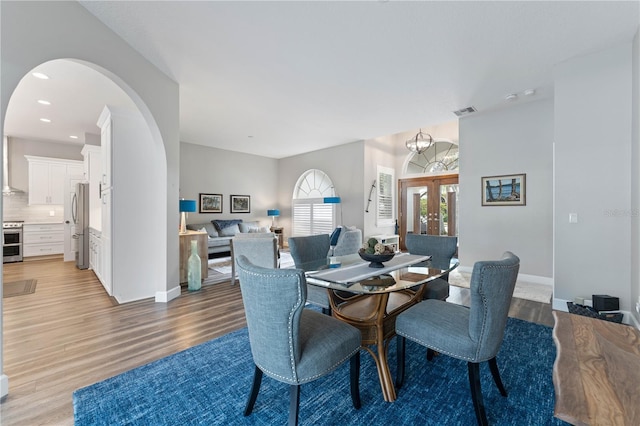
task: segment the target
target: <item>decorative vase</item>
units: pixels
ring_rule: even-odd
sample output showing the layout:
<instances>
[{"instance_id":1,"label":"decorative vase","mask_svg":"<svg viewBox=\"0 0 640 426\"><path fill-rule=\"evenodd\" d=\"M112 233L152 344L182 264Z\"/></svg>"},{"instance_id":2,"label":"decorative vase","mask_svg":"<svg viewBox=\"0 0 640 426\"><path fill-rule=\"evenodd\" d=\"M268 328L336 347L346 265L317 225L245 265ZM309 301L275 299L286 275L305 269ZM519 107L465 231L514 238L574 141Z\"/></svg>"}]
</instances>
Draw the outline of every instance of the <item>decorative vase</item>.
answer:
<instances>
[{"instance_id":1,"label":"decorative vase","mask_svg":"<svg viewBox=\"0 0 640 426\"><path fill-rule=\"evenodd\" d=\"M191 254L188 260L188 291L195 291L200 290L201 286L201 260L198 254L198 247L197 240L191 240Z\"/></svg>"}]
</instances>

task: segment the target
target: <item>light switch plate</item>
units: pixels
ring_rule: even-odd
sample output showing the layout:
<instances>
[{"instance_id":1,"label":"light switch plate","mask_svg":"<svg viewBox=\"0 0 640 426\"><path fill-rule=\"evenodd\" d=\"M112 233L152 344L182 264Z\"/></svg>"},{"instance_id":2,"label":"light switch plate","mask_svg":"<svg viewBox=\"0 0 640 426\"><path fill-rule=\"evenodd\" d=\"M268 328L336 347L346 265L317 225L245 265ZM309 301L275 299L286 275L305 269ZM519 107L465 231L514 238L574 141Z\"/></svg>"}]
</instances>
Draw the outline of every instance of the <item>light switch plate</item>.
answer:
<instances>
[{"instance_id":1,"label":"light switch plate","mask_svg":"<svg viewBox=\"0 0 640 426\"><path fill-rule=\"evenodd\" d=\"M576 213L570 213L569 216L569 223L578 223L578 214Z\"/></svg>"}]
</instances>

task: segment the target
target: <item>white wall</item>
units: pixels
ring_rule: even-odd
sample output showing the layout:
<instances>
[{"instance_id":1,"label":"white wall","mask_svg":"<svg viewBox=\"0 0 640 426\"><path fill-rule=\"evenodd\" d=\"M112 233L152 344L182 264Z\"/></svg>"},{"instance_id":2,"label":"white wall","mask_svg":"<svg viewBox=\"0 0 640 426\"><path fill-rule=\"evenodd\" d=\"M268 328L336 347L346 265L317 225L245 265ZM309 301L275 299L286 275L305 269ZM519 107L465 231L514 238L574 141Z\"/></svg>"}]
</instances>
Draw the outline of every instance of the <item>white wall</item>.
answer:
<instances>
[{"instance_id":1,"label":"white wall","mask_svg":"<svg viewBox=\"0 0 640 426\"><path fill-rule=\"evenodd\" d=\"M278 167L278 206L282 215L279 219L279 224L284 226L284 235L285 241L291 234L291 201L297 180L304 172L310 169L318 169L323 171L332 179L337 195L341 197L341 205L343 216L343 224L363 229L363 219L365 203L363 191L364 185L364 166L363 162L364 154L364 141L359 141L347 144L290 157L279 160Z\"/></svg>"},{"instance_id":2,"label":"white wall","mask_svg":"<svg viewBox=\"0 0 640 426\"><path fill-rule=\"evenodd\" d=\"M202 223L217 219L241 219L245 221L258 220L262 226L271 226L271 219L267 215L267 209L278 208L278 160L274 159L201 146L182 142L180 146L180 189L179 194L181 198L196 200L199 208L199 193L223 194L223 210L222 214L204 213L188 213L187 223ZM230 213L230 197L232 195L247 195L251 197L250 213L246 214Z\"/></svg>"},{"instance_id":3,"label":"white wall","mask_svg":"<svg viewBox=\"0 0 640 426\"><path fill-rule=\"evenodd\" d=\"M506 249L513 252L521 258L520 273L540 278L540 282L551 283L553 258L552 253L553 214L552 155L553 129L553 103L549 99L519 104L490 112L474 114L459 120L460 193L459 198L459 255L462 267L470 269L476 261L499 258ZM481 206L481 177L513 174L526 173L526 206Z\"/></svg>"},{"instance_id":4,"label":"white wall","mask_svg":"<svg viewBox=\"0 0 640 426\"><path fill-rule=\"evenodd\" d=\"M139 250L138 254L144 257L139 262L140 268L157 268L158 262L166 264L161 282L156 283L160 293L165 292L178 283L178 219L179 139L179 100L177 84L144 59L120 38L76 2L0 2L2 49L0 53L1 70L0 75L0 126L4 127L5 114L11 95L22 77L36 66L47 61L62 58L77 60L104 74L118 84L133 100L141 112L148 126L156 149L148 152L153 159L151 173L155 178L153 188L141 188L131 185L123 190L145 190L153 195L153 203L147 207L167 228L150 235L134 227L128 235L115 235L114 238L126 238L131 241L143 242L145 246L154 247L152 251ZM0 378L0 397L8 393L8 382L4 373ZM0 342L0 368L3 372L2 349ZM162 255L154 256L156 246ZM0 297L0 319L2 314ZM146 256L154 257L147 261Z\"/></svg>"},{"instance_id":5,"label":"white wall","mask_svg":"<svg viewBox=\"0 0 640 426\"><path fill-rule=\"evenodd\" d=\"M631 311L635 317L638 324L640 324L640 314L634 308L635 303L640 303L640 29L634 37L632 49L632 124L631 169L632 174L631 185L631 205L632 209L631 222L632 227L631 238L631 256L630 260L631 268Z\"/></svg>"},{"instance_id":6,"label":"white wall","mask_svg":"<svg viewBox=\"0 0 640 426\"><path fill-rule=\"evenodd\" d=\"M395 171L394 193L395 201L393 208L395 218L397 219L399 196L397 189L397 182L399 177L400 171L396 169L395 158L395 145L396 137L395 136L381 137L365 141L364 146L364 180L362 190L365 196L362 211L364 224L363 229L363 236L365 239L373 235L395 235L395 225L385 226L379 226L377 223L377 192L379 185L377 170L378 166L389 168ZM369 206L369 211L365 212L368 204L368 200L372 185L375 180L376 188L371 195L371 202Z\"/></svg>"},{"instance_id":7,"label":"white wall","mask_svg":"<svg viewBox=\"0 0 640 426\"><path fill-rule=\"evenodd\" d=\"M555 272L554 305L561 308L564 300L572 300L577 296L589 297L594 294L606 294L620 298L620 309L630 310L631 208L631 162L632 58L631 43L626 43L603 51L569 60L557 66L555 72L555 241ZM569 224L569 213L578 213L578 223Z\"/></svg>"}]
</instances>

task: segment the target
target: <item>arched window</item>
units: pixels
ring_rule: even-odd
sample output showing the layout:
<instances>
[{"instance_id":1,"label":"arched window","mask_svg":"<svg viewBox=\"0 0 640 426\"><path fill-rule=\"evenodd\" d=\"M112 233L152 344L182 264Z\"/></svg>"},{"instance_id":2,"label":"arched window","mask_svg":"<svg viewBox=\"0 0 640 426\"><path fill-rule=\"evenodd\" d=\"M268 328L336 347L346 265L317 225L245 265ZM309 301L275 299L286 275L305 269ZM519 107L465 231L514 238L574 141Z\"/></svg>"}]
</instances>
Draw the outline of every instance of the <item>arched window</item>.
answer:
<instances>
[{"instance_id":1,"label":"arched window","mask_svg":"<svg viewBox=\"0 0 640 426\"><path fill-rule=\"evenodd\" d=\"M406 172L414 174L424 174L458 170L458 145L448 141L440 140L442 141L435 141L427 150L420 154L414 153L407 164Z\"/></svg>"},{"instance_id":2,"label":"arched window","mask_svg":"<svg viewBox=\"0 0 640 426\"><path fill-rule=\"evenodd\" d=\"M332 181L325 173L317 169L310 169L302 174L296 183L293 193L292 208L292 216L293 220L292 233L293 236L299 236L319 234L325 233L330 234L336 226L336 204L328 204L324 203L324 197L334 197L335 193Z\"/></svg>"}]
</instances>

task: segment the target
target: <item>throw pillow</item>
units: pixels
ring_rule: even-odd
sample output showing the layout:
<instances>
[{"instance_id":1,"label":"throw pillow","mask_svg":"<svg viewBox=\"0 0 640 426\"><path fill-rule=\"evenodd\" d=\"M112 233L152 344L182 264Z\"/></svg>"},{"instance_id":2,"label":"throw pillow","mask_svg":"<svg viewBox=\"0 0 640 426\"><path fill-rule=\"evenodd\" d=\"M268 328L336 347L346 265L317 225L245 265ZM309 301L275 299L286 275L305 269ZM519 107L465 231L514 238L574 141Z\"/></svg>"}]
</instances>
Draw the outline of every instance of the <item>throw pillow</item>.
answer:
<instances>
[{"instance_id":1,"label":"throw pillow","mask_svg":"<svg viewBox=\"0 0 640 426\"><path fill-rule=\"evenodd\" d=\"M213 220L211 221L214 226L218 232L220 232L225 228L230 227L234 225L239 225L237 224L242 223L242 219L233 219L231 220Z\"/></svg>"},{"instance_id":2,"label":"throw pillow","mask_svg":"<svg viewBox=\"0 0 640 426\"><path fill-rule=\"evenodd\" d=\"M260 226L258 221L252 221L248 222L243 222L238 224L239 226L240 232L245 233L246 233L250 232L250 228L259 228Z\"/></svg>"},{"instance_id":3,"label":"throw pillow","mask_svg":"<svg viewBox=\"0 0 640 426\"><path fill-rule=\"evenodd\" d=\"M240 232L238 225L239 224L235 224L235 225L225 227L219 232L220 236L225 237L235 236L236 234Z\"/></svg>"},{"instance_id":4,"label":"throw pillow","mask_svg":"<svg viewBox=\"0 0 640 426\"><path fill-rule=\"evenodd\" d=\"M341 228L339 227L337 227L332 233L330 237L330 244L331 246L335 246L337 243L341 232Z\"/></svg>"}]
</instances>

